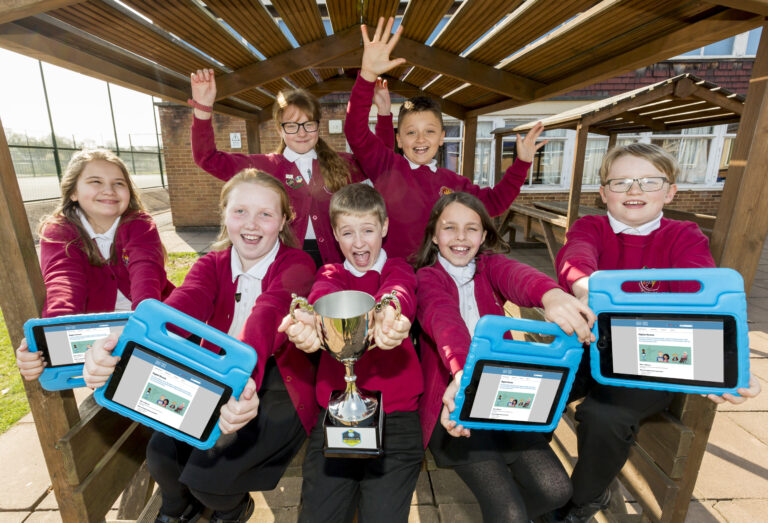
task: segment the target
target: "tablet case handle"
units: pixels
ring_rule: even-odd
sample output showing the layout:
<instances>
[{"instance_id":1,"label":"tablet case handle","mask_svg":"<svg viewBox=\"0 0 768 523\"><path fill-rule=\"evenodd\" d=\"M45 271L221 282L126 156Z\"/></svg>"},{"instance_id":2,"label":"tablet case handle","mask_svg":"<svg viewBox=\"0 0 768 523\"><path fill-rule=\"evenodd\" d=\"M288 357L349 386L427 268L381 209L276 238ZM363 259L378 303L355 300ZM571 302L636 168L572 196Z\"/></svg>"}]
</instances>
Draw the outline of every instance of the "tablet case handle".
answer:
<instances>
[{"instance_id":1,"label":"tablet case handle","mask_svg":"<svg viewBox=\"0 0 768 523\"><path fill-rule=\"evenodd\" d=\"M527 319L490 315L485 315L478 321L475 331L475 337L486 337L492 340L496 338L502 341L494 346L494 351L503 352L512 352L514 347L521 347L534 345L540 347L552 347L568 341L572 344L580 345L575 334L567 335L556 323ZM504 334L511 330L555 336L555 340L548 344L546 343L501 339Z\"/></svg>"}]
</instances>

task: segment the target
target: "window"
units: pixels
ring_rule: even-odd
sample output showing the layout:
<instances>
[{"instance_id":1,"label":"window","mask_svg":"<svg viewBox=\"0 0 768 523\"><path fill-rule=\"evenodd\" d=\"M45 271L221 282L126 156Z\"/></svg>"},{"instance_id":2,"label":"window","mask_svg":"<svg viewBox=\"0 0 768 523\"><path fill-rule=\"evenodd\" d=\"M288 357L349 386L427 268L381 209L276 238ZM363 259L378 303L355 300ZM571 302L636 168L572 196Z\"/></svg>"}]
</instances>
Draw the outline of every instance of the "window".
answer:
<instances>
[{"instance_id":1,"label":"window","mask_svg":"<svg viewBox=\"0 0 768 523\"><path fill-rule=\"evenodd\" d=\"M693 50L673 58L675 59L682 59L712 57L732 57L755 56L761 35L762 28L757 28L752 30L708 45L697 49Z\"/></svg>"},{"instance_id":2,"label":"window","mask_svg":"<svg viewBox=\"0 0 768 523\"><path fill-rule=\"evenodd\" d=\"M474 183L483 187L491 185L493 176L492 137L491 132L494 127L494 121L478 121L477 126L477 132L475 152L474 179Z\"/></svg>"},{"instance_id":3,"label":"window","mask_svg":"<svg viewBox=\"0 0 768 523\"><path fill-rule=\"evenodd\" d=\"M548 139L548 143L537 152L532 163L530 174L526 181L526 185L531 186L535 185L550 186L561 184L565 147L567 139L566 131L562 129L556 129L542 132L541 139ZM501 168L503 172L513 163L517 156L516 147L516 139L514 135L503 137L502 148L502 163ZM519 122L505 121L505 127L519 125Z\"/></svg>"}]
</instances>

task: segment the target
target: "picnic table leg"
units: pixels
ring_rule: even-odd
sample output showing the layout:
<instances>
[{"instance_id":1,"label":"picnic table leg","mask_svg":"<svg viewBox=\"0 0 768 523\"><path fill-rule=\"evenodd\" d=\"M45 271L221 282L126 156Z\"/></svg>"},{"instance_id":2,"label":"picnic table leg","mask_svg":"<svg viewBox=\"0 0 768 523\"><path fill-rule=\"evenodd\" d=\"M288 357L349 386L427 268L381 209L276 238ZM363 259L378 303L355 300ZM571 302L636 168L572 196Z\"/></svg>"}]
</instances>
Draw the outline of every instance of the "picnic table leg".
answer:
<instances>
[{"instance_id":1,"label":"picnic table leg","mask_svg":"<svg viewBox=\"0 0 768 523\"><path fill-rule=\"evenodd\" d=\"M554 233L553 228L551 224L541 219L538 219L544 233L545 241L553 265L556 269L556 258L559 251L562 246L557 240Z\"/></svg>"}]
</instances>

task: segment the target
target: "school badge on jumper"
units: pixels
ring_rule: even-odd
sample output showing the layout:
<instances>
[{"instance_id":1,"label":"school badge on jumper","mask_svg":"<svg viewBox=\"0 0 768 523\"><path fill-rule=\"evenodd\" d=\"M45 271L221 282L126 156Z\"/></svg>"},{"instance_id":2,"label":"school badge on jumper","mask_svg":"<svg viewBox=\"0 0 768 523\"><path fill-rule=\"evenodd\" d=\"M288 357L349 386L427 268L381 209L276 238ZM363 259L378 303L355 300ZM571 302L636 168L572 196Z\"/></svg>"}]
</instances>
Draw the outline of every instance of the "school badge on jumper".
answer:
<instances>
[{"instance_id":1,"label":"school badge on jumper","mask_svg":"<svg viewBox=\"0 0 768 523\"><path fill-rule=\"evenodd\" d=\"M350 446L354 446L358 445L361 441L361 434L354 430L350 429L343 433L342 438L343 443Z\"/></svg>"},{"instance_id":2,"label":"school badge on jumper","mask_svg":"<svg viewBox=\"0 0 768 523\"><path fill-rule=\"evenodd\" d=\"M444 196L450 194L454 192L453 189L450 188L445 186L442 186L439 191L439 195L442 196Z\"/></svg>"},{"instance_id":3,"label":"school badge on jumper","mask_svg":"<svg viewBox=\"0 0 768 523\"><path fill-rule=\"evenodd\" d=\"M121 257L124 264L124 265L128 266L129 264L129 256L125 249L123 249Z\"/></svg>"},{"instance_id":4,"label":"school badge on jumper","mask_svg":"<svg viewBox=\"0 0 768 523\"><path fill-rule=\"evenodd\" d=\"M642 292L658 292L660 288L658 281L654 280L650 280L646 281L639 281L640 287ZM642 269L649 269L645 265Z\"/></svg>"},{"instance_id":5,"label":"school badge on jumper","mask_svg":"<svg viewBox=\"0 0 768 523\"><path fill-rule=\"evenodd\" d=\"M289 187L293 189L297 189L305 185L306 183L301 175L295 176L292 174L287 174L285 178L285 182Z\"/></svg>"}]
</instances>

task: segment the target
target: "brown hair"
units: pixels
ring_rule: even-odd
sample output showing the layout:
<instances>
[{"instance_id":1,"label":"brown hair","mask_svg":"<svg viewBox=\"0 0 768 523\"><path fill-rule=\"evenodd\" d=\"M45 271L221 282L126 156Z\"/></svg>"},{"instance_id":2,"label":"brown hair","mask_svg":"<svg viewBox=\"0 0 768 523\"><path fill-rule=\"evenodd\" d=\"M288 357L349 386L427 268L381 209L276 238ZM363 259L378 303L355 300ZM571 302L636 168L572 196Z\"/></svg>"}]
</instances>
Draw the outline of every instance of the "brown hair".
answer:
<instances>
[{"instance_id":1,"label":"brown hair","mask_svg":"<svg viewBox=\"0 0 768 523\"><path fill-rule=\"evenodd\" d=\"M297 247L297 241L291 226L294 216L287 193L282 183L272 176L262 171L252 168L248 168L240 172L224 184L220 196L219 206L221 214L221 228L216 242L212 245L212 249L218 251L228 249L232 244L229 238L225 222L226 218L226 210L231 192L241 183L252 183L273 191L279 196L281 211L286 221L278 236L282 243L290 247Z\"/></svg>"},{"instance_id":2,"label":"brown hair","mask_svg":"<svg viewBox=\"0 0 768 523\"><path fill-rule=\"evenodd\" d=\"M375 188L365 183L355 183L346 186L334 193L330 201L329 212L332 228L335 228L337 219L340 215L349 214L361 215L362 214L375 214L382 226L387 218L386 204L383 197Z\"/></svg>"},{"instance_id":3,"label":"brown hair","mask_svg":"<svg viewBox=\"0 0 768 523\"><path fill-rule=\"evenodd\" d=\"M88 234L83 225L77 212L79 203L71 199L75 192L78 180L86 165L91 161L100 160L111 163L120 169L126 182L129 192L129 202L126 211L121 218L122 222L135 218L133 214L145 210L125 163L112 151L101 149L83 150L73 154L60 181L61 199L58 205L52 213L42 219L38 230L39 236L46 241L56 242L45 235L45 229L48 224L62 224L68 222L74 225L80 238L66 243L65 250L78 240L88 258L89 263L94 266L102 266L114 259L114 243L108 260L103 259L96 243Z\"/></svg>"},{"instance_id":4,"label":"brown hair","mask_svg":"<svg viewBox=\"0 0 768 523\"><path fill-rule=\"evenodd\" d=\"M665 174L670 184L674 184L680 172L679 164L676 158L666 150L657 145L645 143L633 143L621 146L617 146L609 150L603 158L599 173L602 186L606 184L608 175L613 164L617 159L623 156L630 155L644 159L654 165L657 169Z\"/></svg>"},{"instance_id":5,"label":"brown hair","mask_svg":"<svg viewBox=\"0 0 768 523\"><path fill-rule=\"evenodd\" d=\"M487 234L477 253L501 253L509 251L509 246L500 236L493 221L484 205L477 197L465 192L454 192L443 196L436 202L432 210L424 233L424 237L421 246L413 258L414 265L417 269L423 267L432 265L437 261L438 247L432 240L436 232L438 220L447 206L455 202L463 205L475 212L480 216L482 227Z\"/></svg>"},{"instance_id":6,"label":"brown hair","mask_svg":"<svg viewBox=\"0 0 768 523\"><path fill-rule=\"evenodd\" d=\"M350 171L348 163L319 136L315 147L325 187L331 192L335 192L351 181ZM279 133L282 114L289 104L295 106L311 120L320 122L322 117L320 104L316 97L304 89L297 89L288 91L282 91L278 94L277 99L273 106L273 117ZM282 153L287 145L282 139L277 152Z\"/></svg>"},{"instance_id":7,"label":"brown hair","mask_svg":"<svg viewBox=\"0 0 768 523\"><path fill-rule=\"evenodd\" d=\"M416 96L405 101L400 107L398 115L398 133L401 124L405 116L411 113L426 112L430 112L435 115L440 123L441 128L444 127L441 108L438 102L432 98L425 96Z\"/></svg>"}]
</instances>

